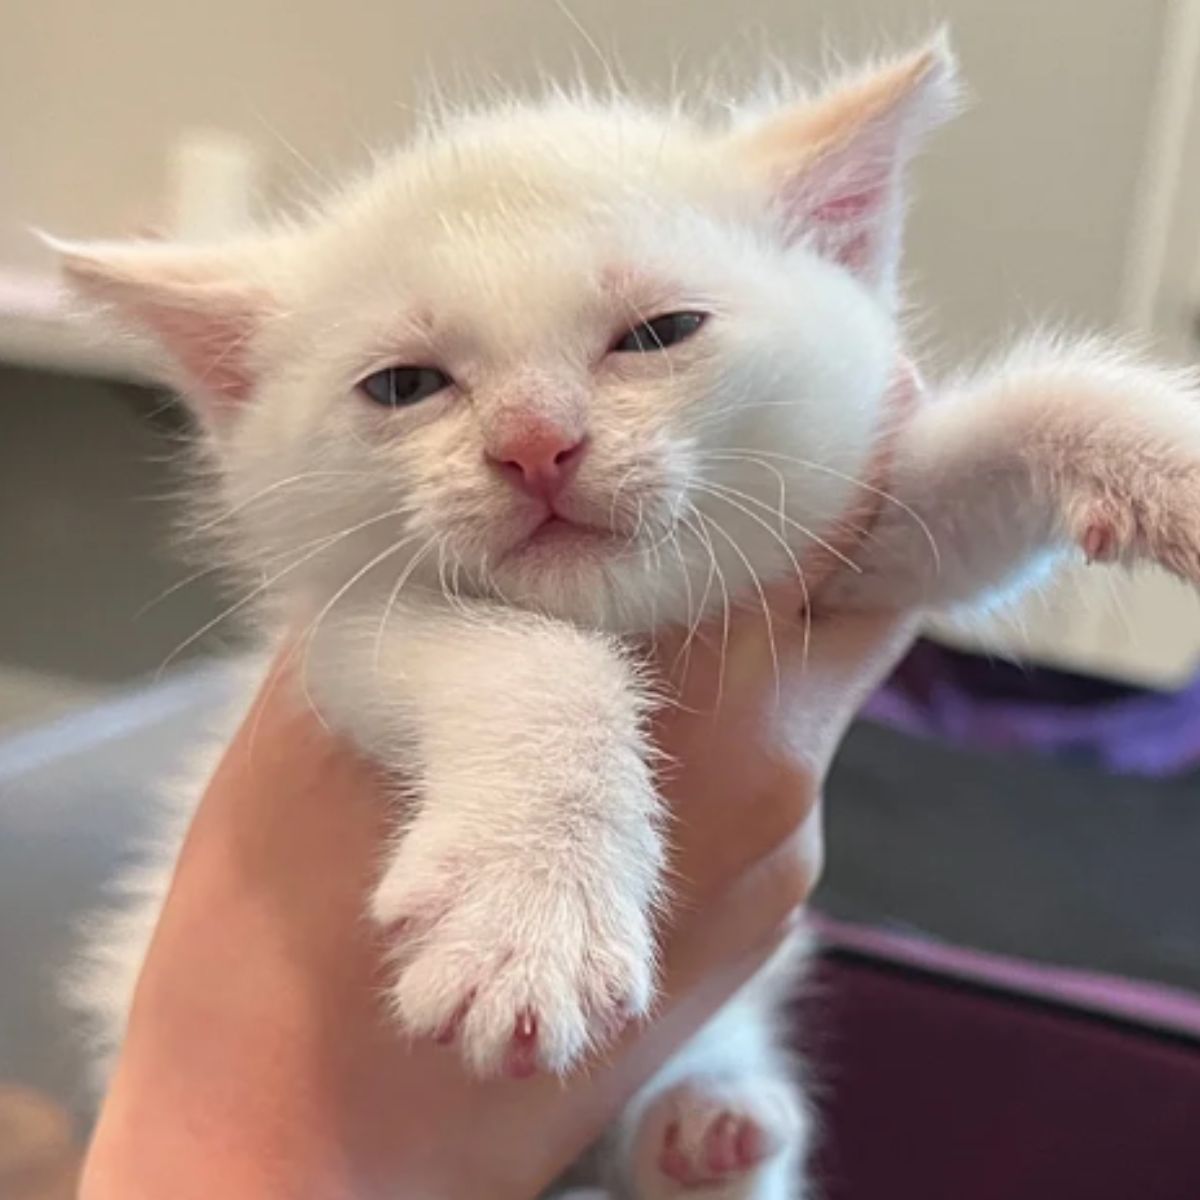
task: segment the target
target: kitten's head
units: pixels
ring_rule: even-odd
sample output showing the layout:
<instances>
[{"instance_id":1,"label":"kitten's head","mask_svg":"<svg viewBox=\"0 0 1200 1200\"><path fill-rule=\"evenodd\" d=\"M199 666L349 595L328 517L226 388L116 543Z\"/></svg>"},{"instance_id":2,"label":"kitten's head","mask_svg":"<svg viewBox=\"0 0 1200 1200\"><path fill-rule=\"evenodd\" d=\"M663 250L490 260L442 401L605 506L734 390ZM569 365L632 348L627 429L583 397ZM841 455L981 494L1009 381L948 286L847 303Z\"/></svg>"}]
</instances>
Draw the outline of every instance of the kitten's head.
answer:
<instances>
[{"instance_id":1,"label":"kitten's head","mask_svg":"<svg viewBox=\"0 0 1200 1200\"><path fill-rule=\"evenodd\" d=\"M623 631L686 617L793 571L851 507L875 441L896 350L894 300L905 167L919 137L955 104L953 61L939 44L841 82L819 97L712 123L625 103L559 98L442 123L306 221L220 248L118 243L65 248L71 281L161 342L217 461L221 523L238 529L233 556L265 577L297 616L337 603L382 612L389 599L431 589L490 596Z\"/></svg>"}]
</instances>

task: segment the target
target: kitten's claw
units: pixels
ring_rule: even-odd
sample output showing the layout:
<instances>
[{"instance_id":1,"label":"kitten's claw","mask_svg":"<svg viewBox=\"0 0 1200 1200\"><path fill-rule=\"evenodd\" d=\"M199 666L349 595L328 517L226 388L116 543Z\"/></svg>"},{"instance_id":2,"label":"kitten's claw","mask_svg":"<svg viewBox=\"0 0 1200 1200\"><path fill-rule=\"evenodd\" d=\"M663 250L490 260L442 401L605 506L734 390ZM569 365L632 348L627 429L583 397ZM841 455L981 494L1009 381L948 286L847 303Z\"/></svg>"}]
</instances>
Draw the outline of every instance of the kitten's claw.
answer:
<instances>
[{"instance_id":1,"label":"kitten's claw","mask_svg":"<svg viewBox=\"0 0 1200 1200\"><path fill-rule=\"evenodd\" d=\"M1135 477L1131 482L1129 499L1094 498L1085 503L1074 523L1074 538L1089 563L1131 563L1139 559L1149 559L1191 583L1200 585L1200 478L1150 480Z\"/></svg>"},{"instance_id":2,"label":"kitten's claw","mask_svg":"<svg viewBox=\"0 0 1200 1200\"><path fill-rule=\"evenodd\" d=\"M508 1051L505 1063L506 1073L513 1078L528 1078L537 1072L537 1022L533 1014L525 1012L518 1019Z\"/></svg>"},{"instance_id":3,"label":"kitten's claw","mask_svg":"<svg viewBox=\"0 0 1200 1200\"><path fill-rule=\"evenodd\" d=\"M474 991L471 991L451 1016L448 1021L434 1032L433 1037L436 1043L443 1046L452 1044L457 1037L463 1021L474 998Z\"/></svg>"},{"instance_id":4,"label":"kitten's claw","mask_svg":"<svg viewBox=\"0 0 1200 1200\"><path fill-rule=\"evenodd\" d=\"M1088 525L1080 541L1088 565L1096 562L1105 563L1112 561L1117 555L1117 541L1114 529L1108 523L1099 522Z\"/></svg>"},{"instance_id":5,"label":"kitten's claw","mask_svg":"<svg viewBox=\"0 0 1200 1200\"><path fill-rule=\"evenodd\" d=\"M457 1044L468 1065L479 1074L524 1078L537 1072L566 1073L590 1052L603 1046L630 1021L648 1013L653 993L651 928L646 910L621 891L620 871L605 870L571 884L552 872L530 872L526 863L479 862L462 871L411 841L406 843L374 895L373 916L386 929L402 928L411 932L392 947L398 973L389 997L394 1014L407 1034ZM438 902L422 912L418 903L440 893Z\"/></svg>"}]
</instances>

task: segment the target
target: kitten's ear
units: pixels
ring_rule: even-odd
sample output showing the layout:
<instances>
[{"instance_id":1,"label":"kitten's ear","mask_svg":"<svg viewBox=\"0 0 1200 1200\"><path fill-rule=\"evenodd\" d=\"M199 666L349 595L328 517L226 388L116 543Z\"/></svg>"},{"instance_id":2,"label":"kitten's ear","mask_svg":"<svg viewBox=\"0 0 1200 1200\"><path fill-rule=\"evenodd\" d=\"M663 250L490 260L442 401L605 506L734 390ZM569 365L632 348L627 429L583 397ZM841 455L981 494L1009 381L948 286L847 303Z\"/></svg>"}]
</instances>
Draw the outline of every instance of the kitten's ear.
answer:
<instances>
[{"instance_id":1,"label":"kitten's ear","mask_svg":"<svg viewBox=\"0 0 1200 1200\"><path fill-rule=\"evenodd\" d=\"M236 249L197 247L150 242L68 243L46 239L59 255L64 278L77 294L112 310L120 323L132 331L148 334L167 352L185 394L205 420L216 425L249 395L253 385L249 352L253 338L274 307L266 290L247 281L254 278L246 257Z\"/></svg>"},{"instance_id":2,"label":"kitten's ear","mask_svg":"<svg viewBox=\"0 0 1200 1200\"><path fill-rule=\"evenodd\" d=\"M891 295L895 284L905 203L904 190L906 167L924 135L956 113L961 95L954 57L943 34L922 49L859 73L814 99L775 114L734 136L732 148L740 169L768 190L782 218L788 239L807 238L820 253L843 264L865 282Z\"/></svg>"}]
</instances>

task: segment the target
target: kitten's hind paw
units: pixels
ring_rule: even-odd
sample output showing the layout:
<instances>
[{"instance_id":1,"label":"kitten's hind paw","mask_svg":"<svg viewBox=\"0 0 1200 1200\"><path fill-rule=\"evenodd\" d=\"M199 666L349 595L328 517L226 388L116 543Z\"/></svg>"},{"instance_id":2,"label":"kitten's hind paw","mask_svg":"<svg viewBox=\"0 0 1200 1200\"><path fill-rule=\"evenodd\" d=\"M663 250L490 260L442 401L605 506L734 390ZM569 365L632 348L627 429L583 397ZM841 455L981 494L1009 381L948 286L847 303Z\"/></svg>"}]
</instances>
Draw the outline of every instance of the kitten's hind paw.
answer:
<instances>
[{"instance_id":1,"label":"kitten's hind paw","mask_svg":"<svg viewBox=\"0 0 1200 1200\"><path fill-rule=\"evenodd\" d=\"M781 1200L791 1192L779 1190L781 1181L794 1169L792 1150L801 1134L803 1117L792 1086L775 1080L746 1079L729 1084L708 1080L689 1081L671 1090L652 1105L643 1121L643 1131L638 1140L635 1174L638 1200L666 1200L693 1195L710 1200ZM775 1160L786 1155L789 1161L776 1167Z\"/></svg>"}]
</instances>

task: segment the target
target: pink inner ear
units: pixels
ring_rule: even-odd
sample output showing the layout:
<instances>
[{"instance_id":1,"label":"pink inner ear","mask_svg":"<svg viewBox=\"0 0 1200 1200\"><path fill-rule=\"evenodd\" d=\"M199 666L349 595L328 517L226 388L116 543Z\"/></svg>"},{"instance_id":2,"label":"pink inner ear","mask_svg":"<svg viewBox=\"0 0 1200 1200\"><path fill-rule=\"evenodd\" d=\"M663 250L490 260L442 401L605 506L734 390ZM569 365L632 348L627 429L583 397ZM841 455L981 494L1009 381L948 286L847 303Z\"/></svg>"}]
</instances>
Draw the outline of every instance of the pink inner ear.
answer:
<instances>
[{"instance_id":1,"label":"pink inner ear","mask_svg":"<svg viewBox=\"0 0 1200 1200\"><path fill-rule=\"evenodd\" d=\"M809 238L817 252L872 283L879 282L888 269L885 261L898 211L897 183L893 157L886 154L879 158L877 147L853 144L833 150L812 163L784 185L782 196L791 235Z\"/></svg>"},{"instance_id":2,"label":"pink inner ear","mask_svg":"<svg viewBox=\"0 0 1200 1200\"><path fill-rule=\"evenodd\" d=\"M866 276L872 274L879 247L878 231L875 225L882 215L886 198L886 188L876 185L821 201L813 208L807 219L807 226L821 252L856 274Z\"/></svg>"},{"instance_id":3,"label":"pink inner ear","mask_svg":"<svg viewBox=\"0 0 1200 1200\"><path fill-rule=\"evenodd\" d=\"M842 223L850 221L861 221L872 211L878 209L882 204L884 189L880 186L864 187L859 191L831 198L818 204L811 214L811 219L818 223Z\"/></svg>"},{"instance_id":4,"label":"pink inner ear","mask_svg":"<svg viewBox=\"0 0 1200 1200\"><path fill-rule=\"evenodd\" d=\"M254 318L247 312L213 312L175 306L150 304L140 307L139 317L162 342L192 384L219 403L232 405L247 398L254 382L247 367L245 352L254 327Z\"/></svg>"},{"instance_id":5,"label":"pink inner ear","mask_svg":"<svg viewBox=\"0 0 1200 1200\"><path fill-rule=\"evenodd\" d=\"M821 255L843 265L888 298L893 298L899 255L905 168L923 134L953 114L958 96L954 60L941 37L914 53L840 83L815 100L793 106L746 133L735 135L734 144L745 168L769 187L786 239L808 241Z\"/></svg>"}]
</instances>

